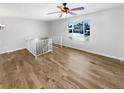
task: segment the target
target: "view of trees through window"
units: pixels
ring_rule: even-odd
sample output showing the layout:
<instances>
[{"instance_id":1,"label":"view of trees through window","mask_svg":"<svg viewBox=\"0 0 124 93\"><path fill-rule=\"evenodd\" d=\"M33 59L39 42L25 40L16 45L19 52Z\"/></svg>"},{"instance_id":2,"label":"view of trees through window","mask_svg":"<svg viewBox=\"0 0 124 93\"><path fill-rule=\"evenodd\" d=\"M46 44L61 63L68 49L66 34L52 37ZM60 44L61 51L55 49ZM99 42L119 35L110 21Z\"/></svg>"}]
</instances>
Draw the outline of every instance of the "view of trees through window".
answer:
<instances>
[{"instance_id":1,"label":"view of trees through window","mask_svg":"<svg viewBox=\"0 0 124 93\"><path fill-rule=\"evenodd\" d=\"M70 35L73 40L73 38L76 39L85 40L89 40L90 34L90 22L88 21L83 21L81 22L70 22L68 26L68 28Z\"/></svg>"}]
</instances>

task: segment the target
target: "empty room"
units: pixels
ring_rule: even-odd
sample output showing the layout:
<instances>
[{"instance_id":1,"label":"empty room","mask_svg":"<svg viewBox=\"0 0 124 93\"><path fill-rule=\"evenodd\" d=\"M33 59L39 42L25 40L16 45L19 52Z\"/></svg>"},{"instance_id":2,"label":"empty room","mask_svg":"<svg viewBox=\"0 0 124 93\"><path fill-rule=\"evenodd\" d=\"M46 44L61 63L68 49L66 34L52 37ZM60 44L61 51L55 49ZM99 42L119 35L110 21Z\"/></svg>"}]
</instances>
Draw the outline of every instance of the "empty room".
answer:
<instances>
[{"instance_id":1,"label":"empty room","mask_svg":"<svg viewBox=\"0 0 124 93\"><path fill-rule=\"evenodd\" d=\"M124 42L123 44L124 36L124 3L0 3L0 89L123 89L124 87Z\"/></svg>"}]
</instances>

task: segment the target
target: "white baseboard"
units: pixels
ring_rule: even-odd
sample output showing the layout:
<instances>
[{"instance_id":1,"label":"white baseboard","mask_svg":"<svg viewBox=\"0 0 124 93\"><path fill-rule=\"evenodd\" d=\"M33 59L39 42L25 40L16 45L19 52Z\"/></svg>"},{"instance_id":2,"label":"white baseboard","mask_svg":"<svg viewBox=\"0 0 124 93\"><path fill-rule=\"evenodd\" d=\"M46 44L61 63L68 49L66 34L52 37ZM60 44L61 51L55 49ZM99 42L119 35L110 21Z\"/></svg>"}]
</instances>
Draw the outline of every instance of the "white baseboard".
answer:
<instances>
[{"instance_id":1,"label":"white baseboard","mask_svg":"<svg viewBox=\"0 0 124 93\"><path fill-rule=\"evenodd\" d=\"M77 48L67 45L63 45L63 46L75 49L82 51L85 51L90 53L97 54L103 56L110 57L108 58L113 58L119 60L120 60L120 62L124 61L124 58L117 57L106 54L101 53L89 50Z\"/></svg>"},{"instance_id":2,"label":"white baseboard","mask_svg":"<svg viewBox=\"0 0 124 93\"><path fill-rule=\"evenodd\" d=\"M27 49L24 47L22 48L20 48L9 50L2 52L0 52L0 54L10 53L16 51L22 50L23 49Z\"/></svg>"},{"instance_id":3,"label":"white baseboard","mask_svg":"<svg viewBox=\"0 0 124 93\"><path fill-rule=\"evenodd\" d=\"M63 46L76 49L83 51L89 52L90 53L97 54L103 56L105 56L111 58L113 58L119 60L121 61L119 62L124 61L124 58L121 58L113 56L106 54L101 53L89 50L77 48L67 45L63 45ZM0 54L9 53L20 50L25 49L27 48L24 47L22 48L20 48L7 51L3 52L0 52Z\"/></svg>"},{"instance_id":4,"label":"white baseboard","mask_svg":"<svg viewBox=\"0 0 124 93\"><path fill-rule=\"evenodd\" d=\"M34 56L36 56L32 51L27 48L24 49L26 49Z\"/></svg>"}]
</instances>

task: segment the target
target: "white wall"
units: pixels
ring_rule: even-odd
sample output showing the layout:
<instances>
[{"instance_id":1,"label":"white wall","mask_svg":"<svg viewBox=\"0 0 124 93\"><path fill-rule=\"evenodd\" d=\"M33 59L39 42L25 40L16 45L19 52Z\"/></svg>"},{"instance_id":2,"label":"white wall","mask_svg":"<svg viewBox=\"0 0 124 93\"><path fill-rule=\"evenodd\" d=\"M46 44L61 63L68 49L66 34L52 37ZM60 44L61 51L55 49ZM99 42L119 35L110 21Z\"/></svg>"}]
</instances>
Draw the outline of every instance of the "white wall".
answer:
<instances>
[{"instance_id":1,"label":"white wall","mask_svg":"<svg viewBox=\"0 0 124 93\"><path fill-rule=\"evenodd\" d=\"M14 50L20 49L25 47L25 39L40 37L44 37L48 35L48 28L47 28L48 26L46 22L44 22L33 20L26 19L16 18L0 18L0 24L6 25L6 28L4 30L0 30L0 53L1 53Z\"/></svg>"},{"instance_id":2,"label":"white wall","mask_svg":"<svg viewBox=\"0 0 124 93\"><path fill-rule=\"evenodd\" d=\"M78 49L90 51L94 52L99 54L106 55L117 58L124 59L124 6L120 6L122 7L113 8L108 10L100 11L90 14L85 15L83 16L75 17L67 19L56 21L49 23L50 28L51 30L50 35L61 35L65 38L63 38L63 43L64 45L73 47ZM88 42L86 42L74 40L69 39L68 27L67 27L69 22L74 21L78 21L87 20L87 19L91 21L91 34L90 41Z\"/></svg>"}]
</instances>

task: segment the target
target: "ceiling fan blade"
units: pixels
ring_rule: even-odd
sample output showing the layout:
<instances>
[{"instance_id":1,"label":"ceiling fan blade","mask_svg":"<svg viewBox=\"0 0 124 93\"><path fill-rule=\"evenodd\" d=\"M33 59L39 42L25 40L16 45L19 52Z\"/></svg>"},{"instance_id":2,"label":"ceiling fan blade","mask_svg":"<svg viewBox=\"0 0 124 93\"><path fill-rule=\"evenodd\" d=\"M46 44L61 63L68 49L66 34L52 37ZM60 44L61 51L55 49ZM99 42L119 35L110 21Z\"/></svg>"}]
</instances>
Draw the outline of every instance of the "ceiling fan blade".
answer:
<instances>
[{"instance_id":1,"label":"ceiling fan blade","mask_svg":"<svg viewBox=\"0 0 124 93\"><path fill-rule=\"evenodd\" d=\"M57 8L60 8L58 9L63 10L63 7L61 6L57 6Z\"/></svg>"},{"instance_id":2,"label":"ceiling fan blade","mask_svg":"<svg viewBox=\"0 0 124 93\"><path fill-rule=\"evenodd\" d=\"M71 11L75 11L80 10L84 10L84 7L76 7L78 8L73 8L69 10Z\"/></svg>"},{"instance_id":3,"label":"ceiling fan blade","mask_svg":"<svg viewBox=\"0 0 124 93\"><path fill-rule=\"evenodd\" d=\"M72 12L69 11L68 13L72 15L78 15L76 13Z\"/></svg>"},{"instance_id":4,"label":"ceiling fan blade","mask_svg":"<svg viewBox=\"0 0 124 93\"><path fill-rule=\"evenodd\" d=\"M59 11L55 12L47 13L47 15L56 14L56 13L60 13L62 11Z\"/></svg>"}]
</instances>

